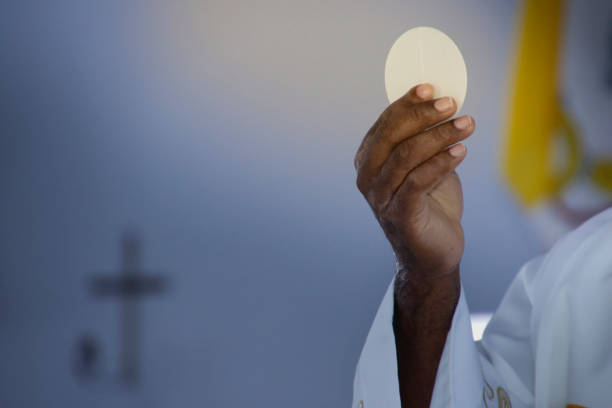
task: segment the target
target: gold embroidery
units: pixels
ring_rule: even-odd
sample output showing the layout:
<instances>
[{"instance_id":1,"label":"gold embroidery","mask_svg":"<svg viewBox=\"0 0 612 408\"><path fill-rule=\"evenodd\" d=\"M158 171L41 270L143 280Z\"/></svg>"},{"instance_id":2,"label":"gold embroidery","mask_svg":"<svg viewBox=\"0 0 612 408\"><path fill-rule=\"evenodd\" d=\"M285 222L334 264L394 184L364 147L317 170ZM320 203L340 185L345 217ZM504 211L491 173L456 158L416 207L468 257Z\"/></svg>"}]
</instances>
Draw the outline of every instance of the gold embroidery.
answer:
<instances>
[{"instance_id":1,"label":"gold embroidery","mask_svg":"<svg viewBox=\"0 0 612 408\"><path fill-rule=\"evenodd\" d=\"M485 387L483 387L483 395L482 397L485 407L488 408L487 397L489 400L493 400L495 396L494 390L486 380L484 380L485 382ZM487 387L489 392L487 394Z\"/></svg>"},{"instance_id":2,"label":"gold embroidery","mask_svg":"<svg viewBox=\"0 0 612 408\"><path fill-rule=\"evenodd\" d=\"M501 408L512 408L511 402L509 397L506 391L500 386L497 389L498 403L498 407Z\"/></svg>"},{"instance_id":3,"label":"gold embroidery","mask_svg":"<svg viewBox=\"0 0 612 408\"><path fill-rule=\"evenodd\" d=\"M503 387L498 386L496 391L497 391L498 408L512 408L512 405L509 396ZM489 408L487 400L492 401L494 400L496 395L494 390L492 386L484 379L485 385L483 388L482 398L485 408Z\"/></svg>"}]
</instances>

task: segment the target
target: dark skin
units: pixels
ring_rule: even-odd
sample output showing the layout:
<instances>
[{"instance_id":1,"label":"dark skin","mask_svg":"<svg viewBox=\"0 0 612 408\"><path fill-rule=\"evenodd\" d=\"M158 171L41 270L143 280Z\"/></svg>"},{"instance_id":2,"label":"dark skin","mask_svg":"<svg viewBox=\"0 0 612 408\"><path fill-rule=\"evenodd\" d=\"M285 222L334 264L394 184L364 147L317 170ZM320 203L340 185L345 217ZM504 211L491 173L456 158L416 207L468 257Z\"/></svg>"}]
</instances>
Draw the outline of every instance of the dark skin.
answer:
<instances>
[{"instance_id":1,"label":"dark skin","mask_svg":"<svg viewBox=\"0 0 612 408\"><path fill-rule=\"evenodd\" d=\"M464 116L448 121L456 111L456 105L452 98L433 99L433 88L426 83L412 89L385 110L364 137L355 157L355 167L357 171L357 186L367 200L395 253L399 268L395 283L395 302L393 323L396 342L399 384L402 408L426 408L430 403L438 366L460 292L459 265L464 249L464 235L461 223L463 204L461 184L455 169L466 156L466 149L460 142L473 133L476 124L470 116Z\"/></svg>"}]
</instances>

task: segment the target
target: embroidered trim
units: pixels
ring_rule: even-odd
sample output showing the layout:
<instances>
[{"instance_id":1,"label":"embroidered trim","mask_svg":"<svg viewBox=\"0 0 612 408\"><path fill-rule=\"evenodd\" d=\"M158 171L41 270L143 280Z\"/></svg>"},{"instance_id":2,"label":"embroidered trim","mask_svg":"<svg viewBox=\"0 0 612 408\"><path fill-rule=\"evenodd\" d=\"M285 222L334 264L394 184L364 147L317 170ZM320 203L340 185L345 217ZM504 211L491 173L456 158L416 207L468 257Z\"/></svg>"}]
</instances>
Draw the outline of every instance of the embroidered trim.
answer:
<instances>
[{"instance_id":1,"label":"embroidered trim","mask_svg":"<svg viewBox=\"0 0 612 408\"><path fill-rule=\"evenodd\" d=\"M498 386L496 391L497 393L498 408L513 408L508 394L502 386ZM492 386L484 379L485 384L482 395L483 402L485 407L489 408L487 400L491 401L495 401L496 394Z\"/></svg>"}]
</instances>

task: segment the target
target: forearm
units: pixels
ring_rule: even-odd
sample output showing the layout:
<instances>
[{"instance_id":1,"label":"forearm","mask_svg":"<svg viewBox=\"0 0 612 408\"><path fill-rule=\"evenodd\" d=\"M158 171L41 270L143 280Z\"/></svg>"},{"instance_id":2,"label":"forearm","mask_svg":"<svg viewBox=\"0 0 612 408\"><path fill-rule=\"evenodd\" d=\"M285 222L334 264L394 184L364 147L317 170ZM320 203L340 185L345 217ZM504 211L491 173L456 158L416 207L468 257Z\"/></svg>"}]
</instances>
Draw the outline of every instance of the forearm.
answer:
<instances>
[{"instance_id":1,"label":"forearm","mask_svg":"<svg viewBox=\"0 0 612 408\"><path fill-rule=\"evenodd\" d=\"M429 406L435 382L438 367L460 293L459 267L454 271L441 277L426 279L427 275L404 270L400 270L395 281L394 312L393 324L396 342L400 394L403 408L425 408Z\"/></svg>"}]
</instances>

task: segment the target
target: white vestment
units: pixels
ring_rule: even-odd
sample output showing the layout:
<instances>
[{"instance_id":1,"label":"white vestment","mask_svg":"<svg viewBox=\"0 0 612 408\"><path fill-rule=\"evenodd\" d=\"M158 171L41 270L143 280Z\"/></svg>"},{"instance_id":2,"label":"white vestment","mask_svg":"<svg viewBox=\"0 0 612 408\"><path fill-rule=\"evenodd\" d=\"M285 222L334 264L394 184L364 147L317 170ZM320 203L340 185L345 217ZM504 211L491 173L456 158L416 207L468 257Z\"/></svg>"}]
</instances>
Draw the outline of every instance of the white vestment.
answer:
<instances>
[{"instance_id":1,"label":"white vestment","mask_svg":"<svg viewBox=\"0 0 612 408\"><path fill-rule=\"evenodd\" d=\"M612 208L594 217L556 243L548 253L532 260L522 267L501 302L479 342L473 342L469 312L463 290L456 308L438 369L431 406L438 408L503 407L565 408L568 403L592 408L612 406ZM393 281L387 291L370 330L357 367L354 382L353 408L400 408L400 402L395 341L392 324L393 314Z\"/></svg>"}]
</instances>

